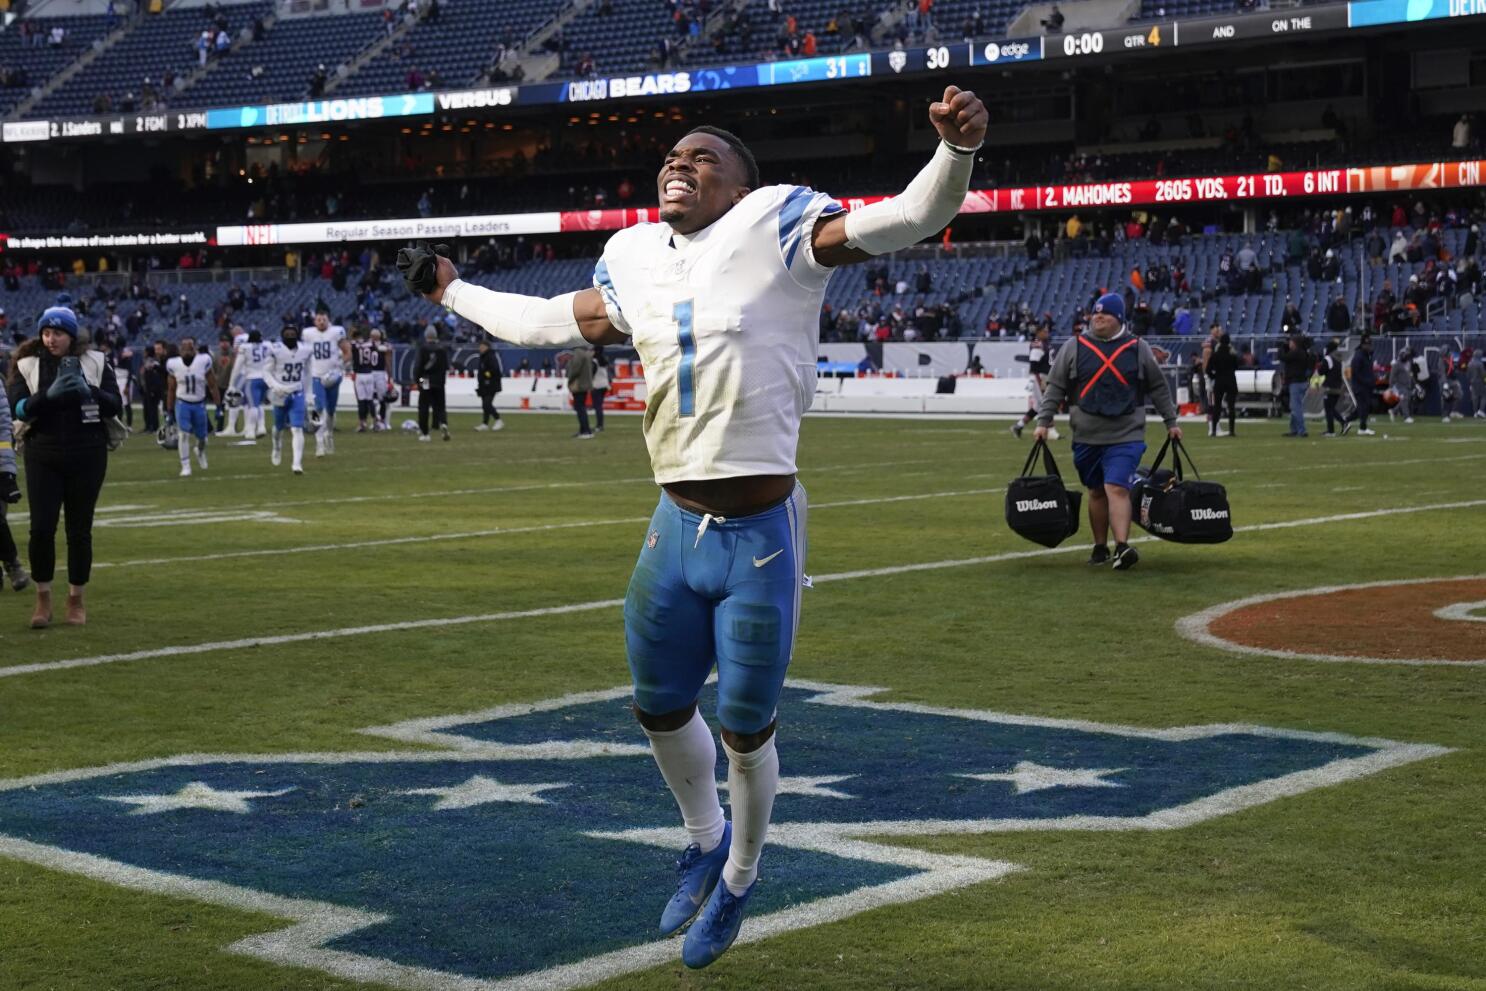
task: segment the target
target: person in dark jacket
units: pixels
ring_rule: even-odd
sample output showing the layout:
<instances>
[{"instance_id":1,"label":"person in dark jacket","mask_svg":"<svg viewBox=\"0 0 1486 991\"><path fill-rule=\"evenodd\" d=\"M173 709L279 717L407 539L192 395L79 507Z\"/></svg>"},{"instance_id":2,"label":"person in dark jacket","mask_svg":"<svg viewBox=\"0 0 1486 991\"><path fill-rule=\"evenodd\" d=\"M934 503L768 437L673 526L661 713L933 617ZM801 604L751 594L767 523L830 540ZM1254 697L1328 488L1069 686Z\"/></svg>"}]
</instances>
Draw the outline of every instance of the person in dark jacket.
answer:
<instances>
[{"instance_id":1,"label":"person in dark jacket","mask_svg":"<svg viewBox=\"0 0 1486 991\"><path fill-rule=\"evenodd\" d=\"M589 395L595 418L595 433L604 432L604 401L610 386L609 367L609 360L604 353L604 349L601 345L595 348L593 363L594 363L591 388Z\"/></svg>"},{"instance_id":2,"label":"person in dark jacket","mask_svg":"<svg viewBox=\"0 0 1486 991\"><path fill-rule=\"evenodd\" d=\"M478 344L479 352L477 375L477 393L481 399L482 409L482 422L476 425L476 430L501 430L506 426L494 404L495 397L502 389L503 369L496 351L491 345L490 337L482 337Z\"/></svg>"},{"instance_id":3,"label":"person in dark jacket","mask_svg":"<svg viewBox=\"0 0 1486 991\"><path fill-rule=\"evenodd\" d=\"M1315 360L1305 340L1298 334L1291 334L1286 338L1285 350L1281 356L1284 384L1287 390L1290 406L1290 428L1283 436L1292 437L1308 437L1304 416L1304 404L1310 377L1315 366Z\"/></svg>"},{"instance_id":4,"label":"person in dark jacket","mask_svg":"<svg viewBox=\"0 0 1486 991\"><path fill-rule=\"evenodd\" d=\"M68 571L67 624L82 625L86 622L84 592L92 567L91 525L108 464L108 422L122 411L117 381L104 356L79 343L77 318L70 308L57 306L47 309L38 322L38 337L24 343L17 351L9 392L13 414L24 426L24 456L28 497L31 507L29 557L38 597L31 621L32 629L48 628L52 619L51 589L55 568L55 538L59 519L65 509Z\"/></svg>"},{"instance_id":5,"label":"person in dark jacket","mask_svg":"<svg viewBox=\"0 0 1486 991\"><path fill-rule=\"evenodd\" d=\"M1352 428L1352 418L1342 415L1338 408L1345 386L1343 365L1339 354L1340 342L1334 339L1327 343L1320 365L1320 370L1323 377L1324 405L1327 428L1324 436L1331 437L1337 436L1336 423L1340 422L1340 434L1345 436Z\"/></svg>"},{"instance_id":6,"label":"person in dark jacket","mask_svg":"<svg viewBox=\"0 0 1486 991\"><path fill-rule=\"evenodd\" d=\"M19 552L6 518L6 507L21 501L21 492L17 482L17 469L12 440L12 423L11 410L4 388L0 385L0 562L15 591L22 591L31 581L20 559Z\"/></svg>"},{"instance_id":7,"label":"person in dark jacket","mask_svg":"<svg viewBox=\"0 0 1486 991\"><path fill-rule=\"evenodd\" d=\"M433 425L440 428L445 442L451 439L447 421L445 391L446 379L449 367L449 352L438 340L437 330L430 326L424 333L424 342L419 346L415 358L415 366L419 387L419 440L425 442L430 441L430 417Z\"/></svg>"},{"instance_id":8,"label":"person in dark jacket","mask_svg":"<svg viewBox=\"0 0 1486 991\"><path fill-rule=\"evenodd\" d=\"M585 344L576 347L570 352L565 370L567 382L579 423L579 431L574 435L574 439L592 439L595 435L590 428L586 410L588 394L592 387L594 366L592 346Z\"/></svg>"},{"instance_id":9,"label":"person in dark jacket","mask_svg":"<svg viewBox=\"0 0 1486 991\"><path fill-rule=\"evenodd\" d=\"M139 372L145 431L152 434L159 430L160 423L160 412L165 402L167 389L165 365L170 356L166 341L156 341L146 352Z\"/></svg>"},{"instance_id":10,"label":"person in dark jacket","mask_svg":"<svg viewBox=\"0 0 1486 991\"><path fill-rule=\"evenodd\" d=\"M1219 428L1223 407L1226 402L1228 423L1228 437L1236 434L1236 409L1238 357L1233 350L1230 335L1225 332L1220 335L1207 362L1206 374L1211 383L1211 401L1209 409L1209 436L1220 436Z\"/></svg>"},{"instance_id":11,"label":"person in dark jacket","mask_svg":"<svg viewBox=\"0 0 1486 991\"><path fill-rule=\"evenodd\" d=\"M1368 419L1372 411L1376 382L1371 335L1363 335L1356 350L1352 354L1348 370L1348 375L1356 410L1354 415L1359 425L1358 436L1372 436L1375 432L1368 428Z\"/></svg>"}]
</instances>

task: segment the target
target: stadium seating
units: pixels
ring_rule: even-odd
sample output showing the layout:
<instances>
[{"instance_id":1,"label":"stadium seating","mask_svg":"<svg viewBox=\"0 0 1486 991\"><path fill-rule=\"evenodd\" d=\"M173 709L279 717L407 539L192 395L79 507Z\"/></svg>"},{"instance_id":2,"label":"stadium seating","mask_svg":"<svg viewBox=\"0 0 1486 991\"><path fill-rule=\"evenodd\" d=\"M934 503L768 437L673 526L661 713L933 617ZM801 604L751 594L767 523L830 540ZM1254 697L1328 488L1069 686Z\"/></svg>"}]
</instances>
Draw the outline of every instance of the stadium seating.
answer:
<instances>
[{"instance_id":1,"label":"stadium seating","mask_svg":"<svg viewBox=\"0 0 1486 991\"><path fill-rule=\"evenodd\" d=\"M324 64L330 74L383 35L384 29L380 13L279 19L261 42L251 43L214 62L207 73L173 102L182 106L208 106L300 100L306 97L310 78L318 64ZM260 75L252 75L255 68L263 69Z\"/></svg>"},{"instance_id":2,"label":"stadium seating","mask_svg":"<svg viewBox=\"0 0 1486 991\"><path fill-rule=\"evenodd\" d=\"M583 55L592 55L596 72L603 74L651 68L650 53L662 36L678 37L669 12L660 0L613 0L611 14L599 14L597 4L568 24L564 30L563 72L570 75Z\"/></svg>"},{"instance_id":3,"label":"stadium seating","mask_svg":"<svg viewBox=\"0 0 1486 991\"><path fill-rule=\"evenodd\" d=\"M139 97L147 77L168 107L185 105L180 93L166 90L160 80L169 71L182 78L198 67L197 54L193 45L203 29L210 24L206 8L197 7L147 16L114 46L39 103L35 110L37 116L91 113L95 99L106 94L116 104L127 92ZM228 23L227 32L235 41L256 17L267 17L273 10L272 2L254 2L218 7Z\"/></svg>"},{"instance_id":4,"label":"stadium seating","mask_svg":"<svg viewBox=\"0 0 1486 991\"><path fill-rule=\"evenodd\" d=\"M394 45L379 55L336 89L335 97L378 95L407 91L407 76L414 67L426 78L435 70L446 88L471 84L490 61L499 44L510 48L522 42L531 32L553 18L568 0L525 0L521 3L484 4L451 2L443 6L436 21L422 20ZM405 46L410 54L402 57Z\"/></svg>"},{"instance_id":5,"label":"stadium seating","mask_svg":"<svg viewBox=\"0 0 1486 991\"><path fill-rule=\"evenodd\" d=\"M37 31L50 32L52 28L60 26L65 32L63 45L55 47L45 43L38 47L24 42L17 22L0 31L0 66L13 72L24 72L26 83L22 86L0 87L0 116L7 114L36 88L43 86L50 78L86 53L94 43L104 38L119 22L118 18L105 15L34 18L29 22Z\"/></svg>"}]
</instances>

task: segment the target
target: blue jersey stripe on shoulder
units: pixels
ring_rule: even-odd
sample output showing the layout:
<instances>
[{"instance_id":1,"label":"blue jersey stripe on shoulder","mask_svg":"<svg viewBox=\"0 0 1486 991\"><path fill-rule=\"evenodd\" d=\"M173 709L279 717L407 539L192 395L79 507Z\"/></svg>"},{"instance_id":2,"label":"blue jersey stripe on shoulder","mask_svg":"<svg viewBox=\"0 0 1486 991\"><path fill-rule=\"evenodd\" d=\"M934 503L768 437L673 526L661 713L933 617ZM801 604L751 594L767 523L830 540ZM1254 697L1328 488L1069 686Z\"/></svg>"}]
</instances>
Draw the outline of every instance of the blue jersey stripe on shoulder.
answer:
<instances>
[{"instance_id":1,"label":"blue jersey stripe on shoulder","mask_svg":"<svg viewBox=\"0 0 1486 991\"><path fill-rule=\"evenodd\" d=\"M612 290L613 283L609 273L606 261L601 258L595 265L594 274L594 280L596 285L602 287L607 288Z\"/></svg>"},{"instance_id":2,"label":"blue jersey stripe on shoulder","mask_svg":"<svg viewBox=\"0 0 1486 991\"><path fill-rule=\"evenodd\" d=\"M787 243L794 235L797 227L811 199L812 191L805 187L796 186L787 196L780 209L779 218L779 238L781 249L784 249Z\"/></svg>"}]
</instances>

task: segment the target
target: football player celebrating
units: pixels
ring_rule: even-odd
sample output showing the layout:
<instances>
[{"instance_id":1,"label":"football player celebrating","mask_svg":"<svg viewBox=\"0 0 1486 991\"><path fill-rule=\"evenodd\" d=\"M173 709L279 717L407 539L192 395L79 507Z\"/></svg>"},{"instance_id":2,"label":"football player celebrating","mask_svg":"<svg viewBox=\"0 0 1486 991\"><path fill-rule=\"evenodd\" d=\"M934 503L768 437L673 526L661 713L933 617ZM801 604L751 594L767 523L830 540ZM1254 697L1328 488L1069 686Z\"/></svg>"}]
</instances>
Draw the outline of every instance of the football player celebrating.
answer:
<instances>
[{"instance_id":1,"label":"football player celebrating","mask_svg":"<svg viewBox=\"0 0 1486 991\"><path fill-rule=\"evenodd\" d=\"M321 413L321 425L315 436L315 457L334 453L334 421L340 385L344 370L351 357L351 349L343 326L331 324L328 313L319 310L314 317L313 326L304 329L302 339L312 350L313 395L315 408Z\"/></svg>"},{"instance_id":2,"label":"football player celebrating","mask_svg":"<svg viewBox=\"0 0 1486 991\"><path fill-rule=\"evenodd\" d=\"M815 392L819 311L834 268L908 247L942 230L961 208L988 116L976 96L950 86L928 112L942 140L928 164L898 197L848 213L833 198L801 186L762 186L754 157L734 134L712 127L697 127L669 150L657 178L660 224L640 224L613 235L595 269L593 287L550 300L496 292L462 281L441 248L402 249L397 262L411 288L513 344L542 347L631 343L642 358L648 394L644 433L656 481L663 488L628 589L624 612L635 709L663 777L678 803L690 842L679 863L680 885L661 915L660 931L673 934L694 918L681 952L688 967L706 967L733 944L756 878L780 774L775 742L776 710L795 638L806 554L806 496L795 475L799 426ZM715 740L696 703L714 665L732 814L727 822L717 797Z\"/></svg>"},{"instance_id":3,"label":"football player celebrating","mask_svg":"<svg viewBox=\"0 0 1486 991\"><path fill-rule=\"evenodd\" d=\"M281 464L282 435L285 430L291 431L292 469L295 475L303 474L304 431L310 395L310 363L312 359L312 348L299 339L300 330L291 324L283 329L281 342L272 346L271 358L264 373L273 410L274 430L272 437L271 462L275 467Z\"/></svg>"},{"instance_id":4,"label":"football player celebrating","mask_svg":"<svg viewBox=\"0 0 1486 991\"><path fill-rule=\"evenodd\" d=\"M220 402L220 392L214 376L214 362L209 354L198 352L194 338L187 336L180 341L178 356L169 358L166 363L167 381L167 409L173 412L178 431L177 443L181 466L180 477L192 476L190 445L192 436L196 438L196 456L200 467L205 470L208 465L206 450L208 433L206 398L209 391L214 402Z\"/></svg>"}]
</instances>

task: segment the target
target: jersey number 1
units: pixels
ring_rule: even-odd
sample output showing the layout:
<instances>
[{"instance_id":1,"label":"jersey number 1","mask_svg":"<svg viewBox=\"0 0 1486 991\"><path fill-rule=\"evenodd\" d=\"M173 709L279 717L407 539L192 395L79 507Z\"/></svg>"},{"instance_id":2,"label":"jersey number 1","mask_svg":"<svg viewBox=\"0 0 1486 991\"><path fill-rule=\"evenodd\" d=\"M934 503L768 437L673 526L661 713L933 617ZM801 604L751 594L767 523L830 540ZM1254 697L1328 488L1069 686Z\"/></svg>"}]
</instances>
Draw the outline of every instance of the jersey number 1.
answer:
<instances>
[{"instance_id":1,"label":"jersey number 1","mask_svg":"<svg viewBox=\"0 0 1486 991\"><path fill-rule=\"evenodd\" d=\"M673 318L676 322L681 355L678 371L678 395L679 415L683 417L694 416L695 396L694 370L696 345L693 327L694 319L694 300L688 299L674 303Z\"/></svg>"}]
</instances>

